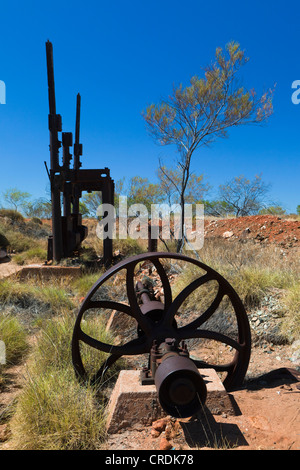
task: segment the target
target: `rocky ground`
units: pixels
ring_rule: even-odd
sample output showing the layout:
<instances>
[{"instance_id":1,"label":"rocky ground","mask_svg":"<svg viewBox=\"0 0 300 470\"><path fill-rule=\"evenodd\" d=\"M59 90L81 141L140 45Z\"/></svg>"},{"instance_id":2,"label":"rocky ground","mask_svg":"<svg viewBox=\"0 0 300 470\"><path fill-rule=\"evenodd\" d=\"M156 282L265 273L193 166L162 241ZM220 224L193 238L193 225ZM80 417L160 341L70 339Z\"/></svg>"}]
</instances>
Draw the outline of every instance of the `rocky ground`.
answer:
<instances>
[{"instance_id":1,"label":"rocky ground","mask_svg":"<svg viewBox=\"0 0 300 470\"><path fill-rule=\"evenodd\" d=\"M283 219L277 216L267 215L262 215L258 216L254 216L242 217L234 219L215 219L205 220L204 229L204 237L222 237L229 240L240 239L253 240L257 243L262 243L264 244L273 243L284 248L300 247L300 220L295 220Z\"/></svg>"}]
</instances>

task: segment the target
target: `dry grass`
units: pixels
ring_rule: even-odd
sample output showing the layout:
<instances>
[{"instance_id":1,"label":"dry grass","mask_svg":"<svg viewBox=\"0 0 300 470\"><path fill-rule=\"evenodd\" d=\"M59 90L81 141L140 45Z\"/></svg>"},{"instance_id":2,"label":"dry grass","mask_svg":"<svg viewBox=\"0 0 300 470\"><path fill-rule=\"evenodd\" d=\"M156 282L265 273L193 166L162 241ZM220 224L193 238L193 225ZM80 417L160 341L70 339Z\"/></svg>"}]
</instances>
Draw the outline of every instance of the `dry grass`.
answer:
<instances>
[{"instance_id":1,"label":"dry grass","mask_svg":"<svg viewBox=\"0 0 300 470\"><path fill-rule=\"evenodd\" d=\"M221 240L206 240L203 248L199 253L201 261L214 269L224 276L234 288L242 300L248 311L255 307L259 307L265 296L275 290L281 292L280 311L282 317L282 331L287 340L291 341L299 337L300 297L300 258L298 252L286 254L276 246L267 246L263 247L248 243L242 244L238 242L228 242ZM187 308L201 311L209 306L215 294L215 287L212 283L204 286L193 293L185 304ZM199 272L192 264L184 268L175 285L174 290L175 295L195 278L199 276ZM189 256L193 256L193 253L185 252Z\"/></svg>"},{"instance_id":2,"label":"dry grass","mask_svg":"<svg viewBox=\"0 0 300 470\"><path fill-rule=\"evenodd\" d=\"M5 213L10 212L14 213L10 216L0 217L0 232L5 235L9 244L7 248L8 252L14 255L15 262L20 265L38 262L44 262L47 258L47 236L49 233L49 227L42 226L41 224L33 221L26 221L21 214L17 217L18 213L14 211L6 211Z\"/></svg>"},{"instance_id":3,"label":"dry grass","mask_svg":"<svg viewBox=\"0 0 300 470\"><path fill-rule=\"evenodd\" d=\"M282 303L284 314L281 325L281 330L284 336L292 340L296 340L300 338L300 282L299 280L292 285L292 286L288 288L284 294L282 299Z\"/></svg>"}]
</instances>

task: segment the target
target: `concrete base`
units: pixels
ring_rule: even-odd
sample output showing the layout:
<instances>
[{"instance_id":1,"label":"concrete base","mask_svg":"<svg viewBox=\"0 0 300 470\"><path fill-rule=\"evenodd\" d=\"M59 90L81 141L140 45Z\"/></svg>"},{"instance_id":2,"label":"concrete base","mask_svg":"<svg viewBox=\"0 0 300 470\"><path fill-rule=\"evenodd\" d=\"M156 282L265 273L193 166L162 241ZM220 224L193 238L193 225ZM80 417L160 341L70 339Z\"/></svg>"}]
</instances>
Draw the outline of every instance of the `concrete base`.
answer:
<instances>
[{"instance_id":1,"label":"concrete base","mask_svg":"<svg viewBox=\"0 0 300 470\"><path fill-rule=\"evenodd\" d=\"M22 268L18 273L18 279L23 280L32 277L37 277L46 280L63 277L72 276L72 278L76 278L80 276L82 272L81 267L77 266L41 265L35 264L37 265L28 265Z\"/></svg>"},{"instance_id":2,"label":"concrete base","mask_svg":"<svg viewBox=\"0 0 300 470\"><path fill-rule=\"evenodd\" d=\"M107 414L107 430L110 434L121 432L125 429L136 425L149 426L156 420L166 415L159 402L155 385L141 385L140 380L140 371L136 370L122 370L120 373L109 402ZM207 389L207 398L205 406L212 414L218 414L225 413L231 415L235 414L230 398L225 389L219 377L214 369L198 369L205 382Z\"/></svg>"}]
</instances>

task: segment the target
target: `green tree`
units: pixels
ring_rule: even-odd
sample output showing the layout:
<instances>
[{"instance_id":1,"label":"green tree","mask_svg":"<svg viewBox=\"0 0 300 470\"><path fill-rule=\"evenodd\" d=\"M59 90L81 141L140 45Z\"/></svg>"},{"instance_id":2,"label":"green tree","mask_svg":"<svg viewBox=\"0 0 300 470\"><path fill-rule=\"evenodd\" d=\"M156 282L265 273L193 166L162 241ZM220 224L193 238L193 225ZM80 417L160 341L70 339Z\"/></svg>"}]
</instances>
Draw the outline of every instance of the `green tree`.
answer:
<instances>
[{"instance_id":1,"label":"green tree","mask_svg":"<svg viewBox=\"0 0 300 470\"><path fill-rule=\"evenodd\" d=\"M184 88L182 84L174 88L171 94L167 99L163 99L157 104L151 104L143 114L148 131L155 141L161 145L176 145L178 155L177 162L181 169L180 196L182 233L184 233L184 209L186 190L191 173L190 168L193 154L200 147L209 145L219 138L225 138L228 134L228 129L247 124L259 124L265 121L273 112L271 90L258 97L254 90L248 91L240 85L238 75L241 68L249 61L237 42L230 42L225 49L217 48L214 63L206 67L203 78L196 76L191 78L190 85ZM177 251L182 251L184 240L183 236L177 247Z\"/></svg>"},{"instance_id":2,"label":"green tree","mask_svg":"<svg viewBox=\"0 0 300 470\"><path fill-rule=\"evenodd\" d=\"M276 215L280 216L286 214L286 210L281 207L281 206L276 205L272 205L270 206L269 206L260 210L259 213L259 214L266 215L264 214L272 215Z\"/></svg>"},{"instance_id":3,"label":"green tree","mask_svg":"<svg viewBox=\"0 0 300 470\"><path fill-rule=\"evenodd\" d=\"M116 212L118 212L119 200L120 196L122 196L126 194L125 183L125 177L122 178L116 181L115 185L114 196L114 202L116 210Z\"/></svg>"},{"instance_id":4,"label":"green tree","mask_svg":"<svg viewBox=\"0 0 300 470\"><path fill-rule=\"evenodd\" d=\"M38 198L38 199L31 201L27 201L23 206L23 210L25 214L27 217L31 217L46 218L46 219L51 218L52 214L52 210L51 201L48 200L44 198Z\"/></svg>"},{"instance_id":5,"label":"green tree","mask_svg":"<svg viewBox=\"0 0 300 470\"><path fill-rule=\"evenodd\" d=\"M84 194L81 200L81 209L85 211L80 213L86 216L89 215L92 217L97 217L97 211L98 207L102 204L102 195L101 191L92 191L94 192ZM119 200L120 195L123 195L124 191L126 194L125 187L125 179L124 177L121 179L116 181L115 183L114 198L114 202L117 213L118 208Z\"/></svg>"},{"instance_id":6,"label":"green tree","mask_svg":"<svg viewBox=\"0 0 300 470\"><path fill-rule=\"evenodd\" d=\"M151 213L151 204L158 204L164 202L165 195L162 189L159 184L154 184L149 182L148 178L143 178L139 176L135 176L130 179L128 193L128 205L138 204L142 204L146 206L149 216Z\"/></svg>"},{"instance_id":7,"label":"green tree","mask_svg":"<svg viewBox=\"0 0 300 470\"><path fill-rule=\"evenodd\" d=\"M164 165L160 163L157 173L159 180L160 186L169 204L180 204L181 192L182 170L179 165L175 168L168 168ZM197 175L192 172L188 181L185 192L185 202L190 204L199 202L203 199L204 195L208 190L209 186L203 182L203 175Z\"/></svg>"},{"instance_id":8,"label":"green tree","mask_svg":"<svg viewBox=\"0 0 300 470\"><path fill-rule=\"evenodd\" d=\"M88 217L89 215L89 210L85 203L81 201L79 201L79 211L83 218L84 217Z\"/></svg>"},{"instance_id":9,"label":"green tree","mask_svg":"<svg viewBox=\"0 0 300 470\"><path fill-rule=\"evenodd\" d=\"M24 208L28 202L28 201L31 196L28 192L23 192L19 190L20 189L13 187L15 188L10 188L3 192L3 198L5 202L17 212L20 208Z\"/></svg>"},{"instance_id":10,"label":"green tree","mask_svg":"<svg viewBox=\"0 0 300 470\"><path fill-rule=\"evenodd\" d=\"M299 216L300 214L300 205L297 205L296 211Z\"/></svg>"},{"instance_id":11,"label":"green tree","mask_svg":"<svg viewBox=\"0 0 300 470\"><path fill-rule=\"evenodd\" d=\"M81 202L84 206L88 212L88 214L92 217L96 217L97 209L102 203L102 195L101 191L92 191L94 192L84 194L82 198L81 197Z\"/></svg>"},{"instance_id":12,"label":"green tree","mask_svg":"<svg viewBox=\"0 0 300 470\"><path fill-rule=\"evenodd\" d=\"M234 213L234 209L231 205L224 201L220 200L215 200L209 201L203 200L205 201L202 201L204 205L205 214L208 215L216 217L225 217L229 215Z\"/></svg>"},{"instance_id":13,"label":"green tree","mask_svg":"<svg viewBox=\"0 0 300 470\"><path fill-rule=\"evenodd\" d=\"M256 214L265 207L266 197L269 190L269 186L263 182L260 175L256 175L252 181L241 175L242 176L235 177L223 185L220 185L219 189L220 199L228 205L234 213L236 217Z\"/></svg>"}]
</instances>

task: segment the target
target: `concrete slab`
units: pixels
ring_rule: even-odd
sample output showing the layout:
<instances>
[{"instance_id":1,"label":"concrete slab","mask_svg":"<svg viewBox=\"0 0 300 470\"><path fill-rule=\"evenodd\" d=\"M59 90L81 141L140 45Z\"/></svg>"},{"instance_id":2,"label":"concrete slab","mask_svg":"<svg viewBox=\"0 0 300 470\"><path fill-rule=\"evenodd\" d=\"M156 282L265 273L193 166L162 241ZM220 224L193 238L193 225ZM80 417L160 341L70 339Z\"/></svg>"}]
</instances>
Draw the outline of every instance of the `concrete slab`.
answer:
<instances>
[{"instance_id":1,"label":"concrete slab","mask_svg":"<svg viewBox=\"0 0 300 470\"><path fill-rule=\"evenodd\" d=\"M21 280L31 277L38 277L44 280L48 280L54 278L58 278L62 277L71 276L75 279L81 275L82 271L80 266L71 266L41 265L35 264L37 265L28 265L23 267L18 273L18 278Z\"/></svg>"},{"instance_id":2,"label":"concrete slab","mask_svg":"<svg viewBox=\"0 0 300 470\"><path fill-rule=\"evenodd\" d=\"M140 425L145 426L150 426L154 420L167 416L161 407L159 402L155 385L141 385L140 380L140 370L121 370L109 402L107 412L107 431L111 434L121 432L127 428ZM205 381L207 389L207 393L206 408L213 414L218 414L225 413L233 416L235 413L231 400L222 383L219 377L214 369L198 369Z\"/></svg>"}]
</instances>

